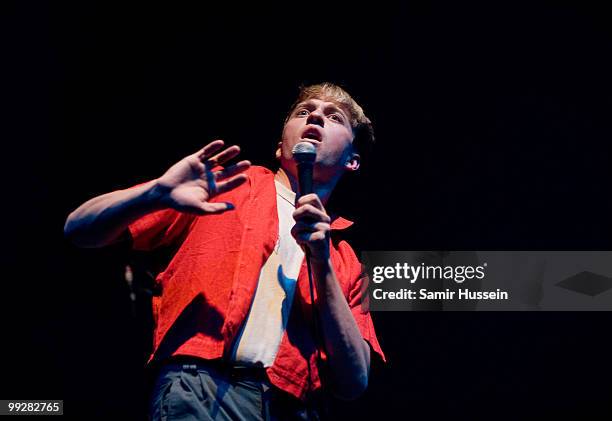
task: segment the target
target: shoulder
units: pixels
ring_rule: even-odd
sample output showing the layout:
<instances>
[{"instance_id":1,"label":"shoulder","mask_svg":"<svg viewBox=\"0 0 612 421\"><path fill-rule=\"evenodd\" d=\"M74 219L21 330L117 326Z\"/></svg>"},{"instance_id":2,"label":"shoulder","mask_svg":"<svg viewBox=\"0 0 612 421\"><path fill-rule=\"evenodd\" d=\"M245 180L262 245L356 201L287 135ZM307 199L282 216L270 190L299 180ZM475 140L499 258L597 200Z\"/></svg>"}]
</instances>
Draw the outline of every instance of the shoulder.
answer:
<instances>
[{"instance_id":1,"label":"shoulder","mask_svg":"<svg viewBox=\"0 0 612 421\"><path fill-rule=\"evenodd\" d=\"M274 190L274 172L265 167L259 166L251 166L244 172L247 176L247 181L239 186L215 197L212 201L236 201L247 200L252 196L262 190Z\"/></svg>"},{"instance_id":2,"label":"shoulder","mask_svg":"<svg viewBox=\"0 0 612 421\"><path fill-rule=\"evenodd\" d=\"M267 168L262 166L252 165L246 172L247 176L255 180L263 180L274 177L274 172Z\"/></svg>"},{"instance_id":3,"label":"shoulder","mask_svg":"<svg viewBox=\"0 0 612 421\"><path fill-rule=\"evenodd\" d=\"M344 261L352 265L360 264L359 260L354 249L347 240L342 239L336 242L336 249Z\"/></svg>"},{"instance_id":4,"label":"shoulder","mask_svg":"<svg viewBox=\"0 0 612 421\"><path fill-rule=\"evenodd\" d=\"M333 247L335 251L338 267L343 274L343 282L348 282L349 285L355 282L361 277L363 270L362 264L357 254L351 245L347 240L342 239L334 242Z\"/></svg>"},{"instance_id":5,"label":"shoulder","mask_svg":"<svg viewBox=\"0 0 612 421\"><path fill-rule=\"evenodd\" d=\"M276 191L274 181L275 173L266 167L258 166L251 166L246 172L248 179L247 183L243 183L248 186L249 192L249 196L255 199L259 198L273 200L276 196Z\"/></svg>"}]
</instances>

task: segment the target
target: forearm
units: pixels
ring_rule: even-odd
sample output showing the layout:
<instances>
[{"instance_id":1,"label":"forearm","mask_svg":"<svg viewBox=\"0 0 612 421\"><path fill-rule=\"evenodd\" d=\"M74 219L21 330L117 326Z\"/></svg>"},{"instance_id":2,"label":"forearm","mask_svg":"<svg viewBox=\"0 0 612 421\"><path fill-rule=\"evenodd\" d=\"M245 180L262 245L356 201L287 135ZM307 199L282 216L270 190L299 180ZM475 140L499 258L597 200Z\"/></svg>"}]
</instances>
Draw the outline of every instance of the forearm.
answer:
<instances>
[{"instance_id":1,"label":"forearm","mask_svg":"<svg viewBox=\"0 0 612 421\"><path fill-rule=\"evenodd\" d=\"M339 397L347 399L354 399L364 392L367 387L370 363L370 349L361 334L344 295L337 280L330 260L321 262L313 261L312 266L318 297L318 309L321 322L325 346L328 356L335 392Z\"/></svg>"},{"instance_id":2,"label":"forearm","mask_svg":"<svg viewBox=\"0 0 612 421\"><path fill-rule=\"evenodd\" d=\"M161 194L155 180L131 189L114 191L94 198L82 204L68 216L64 228L65 235L76 245L82 247L101 247L116 242L132 222L149 213L162 208L160 198Z\"/></svg>"}]
</instances>

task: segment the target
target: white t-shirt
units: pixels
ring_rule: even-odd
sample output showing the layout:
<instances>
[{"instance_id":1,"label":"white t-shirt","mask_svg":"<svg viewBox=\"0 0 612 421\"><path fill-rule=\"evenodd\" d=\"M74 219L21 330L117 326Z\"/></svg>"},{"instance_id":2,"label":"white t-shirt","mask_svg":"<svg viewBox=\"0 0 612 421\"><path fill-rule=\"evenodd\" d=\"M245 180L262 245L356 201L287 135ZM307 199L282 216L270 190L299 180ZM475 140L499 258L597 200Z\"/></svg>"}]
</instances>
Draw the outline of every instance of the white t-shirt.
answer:
<instances>
[{"instance_id":1,"label":"white t-shirt","mask_svg":"<svg viewBox=\"0 0 612 421\"><path fill-rule=\"evenodd\" d=\"M260 271L257 289L246 321L238 335L233 352L233 358L238 364L271 366L275 358L288 321L296 287L297 279L304 256L303 251L292 236L290 232L295 223L292 216L295 209L295 193L275 180L278 218L279 222L279 236L274 250Z\"/></svg>"}]
</instances>

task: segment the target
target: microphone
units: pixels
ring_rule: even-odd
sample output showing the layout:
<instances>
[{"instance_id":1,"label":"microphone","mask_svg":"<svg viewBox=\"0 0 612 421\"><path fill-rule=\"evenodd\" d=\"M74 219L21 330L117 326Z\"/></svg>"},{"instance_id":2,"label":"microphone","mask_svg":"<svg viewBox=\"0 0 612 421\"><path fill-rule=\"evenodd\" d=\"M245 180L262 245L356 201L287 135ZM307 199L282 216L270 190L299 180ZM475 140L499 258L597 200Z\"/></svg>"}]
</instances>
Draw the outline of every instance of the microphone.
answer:
<instances>
[{"instance_id":1,"label":"microphone","mask_svg":"<svg viewBox=\"0 0 612 421\"><path fill-rule=\"evenodd\" d=\"M295 199L313 192L313 165L316 158L316 148L311 142L299 142L294 147L292 151L293 157L297 164L298 176L298 194ZM312 313L311 324L312 333L315 343L317 365L322 371L323 367L323 361L321 355L321 350L325 348L325 344L322 331L319 325L319 316L315 302L314 291L315 289L310 258L310 249L307 247L303 247L304 251L308 275L310 299L311 301L310 305ZM321 387L324 388L326 383L323 374L320 374ZM309 384L312 380L309 375Z\"/></svg>"},{"instance_id":2,"label":"microphone","mask_svg":"<svg viewBox=\"0 0 612 421\"><path fill-rule=\"evenodd\" d=\"M293 157L297 164L298 174L298 181L299 193L298 198L305 195L313 192L313 165L316 158L316 148L311 142L299 142L294 147L292 151Z\"/></svg>"}]
</instances>

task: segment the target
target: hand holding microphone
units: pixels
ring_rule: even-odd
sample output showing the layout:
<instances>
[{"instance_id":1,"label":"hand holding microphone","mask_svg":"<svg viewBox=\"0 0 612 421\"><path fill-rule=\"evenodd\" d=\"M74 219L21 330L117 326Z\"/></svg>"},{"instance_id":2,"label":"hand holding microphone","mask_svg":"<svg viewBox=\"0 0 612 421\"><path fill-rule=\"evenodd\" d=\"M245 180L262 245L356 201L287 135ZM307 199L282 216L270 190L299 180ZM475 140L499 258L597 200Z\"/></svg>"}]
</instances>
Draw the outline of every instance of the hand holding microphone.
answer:
<instances>
[{"instance_id":1,"label":"hand holding microphone","mask_svg":"<svg viewBox=\"0 0 612 421\"><path fill-rule=\"evenodd\" d=\"M297 163L299 192L293 217L296 223L291 232L297 243L307 247L307 257L317 262L326 262L330 254L329 249L330 225L331 219L327 214L319 197L313 191L313 165L316 158L316 151L315 146L308 142L299 142L293 149L293 156Z\"/></svg>"}]
</instances>

